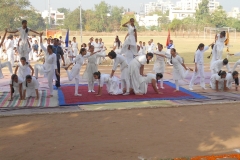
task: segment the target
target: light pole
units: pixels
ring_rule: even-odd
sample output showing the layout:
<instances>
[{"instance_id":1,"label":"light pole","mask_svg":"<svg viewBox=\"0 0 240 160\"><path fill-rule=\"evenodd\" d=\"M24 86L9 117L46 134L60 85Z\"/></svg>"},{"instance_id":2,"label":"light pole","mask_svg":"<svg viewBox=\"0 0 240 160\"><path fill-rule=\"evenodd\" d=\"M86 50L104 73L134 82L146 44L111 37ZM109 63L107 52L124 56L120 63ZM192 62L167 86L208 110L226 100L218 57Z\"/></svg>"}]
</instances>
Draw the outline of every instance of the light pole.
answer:
<instances>
[{"instance_id":1,"label":"light pole","mask_svg":"<svg viewBox=\"0 0 240 160\"><path fill-rule=\"evenodd\" d=\"M49 28L51 28L51 17L50 4L50 0L48 0L48 12L49 16L48 14L49 18Z\"/></svg>"},{"instance_id":2,"label":"light pole","mask_svg":"<svg viewBox=\"0 0 240 160\"><path fill-rule=\"evenodd\" d=\"M82 11L81 0L79 0L80 6L80 39L82 45Z\"/></svg>"}]
</instances>

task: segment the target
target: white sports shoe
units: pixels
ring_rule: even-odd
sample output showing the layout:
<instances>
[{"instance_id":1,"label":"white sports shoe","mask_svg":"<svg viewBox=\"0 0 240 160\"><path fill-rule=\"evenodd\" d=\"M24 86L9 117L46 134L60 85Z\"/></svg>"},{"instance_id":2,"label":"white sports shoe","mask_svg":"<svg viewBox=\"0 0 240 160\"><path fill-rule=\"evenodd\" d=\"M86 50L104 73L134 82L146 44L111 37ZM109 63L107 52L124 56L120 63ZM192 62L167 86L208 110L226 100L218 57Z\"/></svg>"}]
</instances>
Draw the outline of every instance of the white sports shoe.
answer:
<instances>
[{"instance_id":1,"label":"white sports shoe","mask_svg":"<svg viewBox=\"0 0 240 160\"><path fill-rule=\"evenodd\" d=\"M130 94L131 93L127 92L123 94L125 96Z\"/></svg>"},{"instance_id":2,"label":"white sports shoe","mask_svg":"<svg viewBox=\"0 0 240 160\"><path fill-rule=\"evenodd\" d=\"M91 91L92 90L87 91L90 93Z\"/></svg>"},{"instance_id":3,"label":"white sports shoe","mask_svg":"<svg viewBox=\"0 0 240 160\"><path fill-rule=\"evenodd\" d=\"M207 90L207 88L206 87L202 87L203 90Z\"/></svg>"},{"instance_id":4,"label":"white sports shoe","mask_svg":"<svg viewBox=\"0 0 240 160\"><path fill-rule=\"evenodd\" d=\"M94 89L93 91L92 89L91 92L95 93Z\"/></svg>"},{"instance_id":5,"label":"white sports shoe","mask_svg":"<svg viewBox=\"0 0 240 160\"><path fill-rule=\"evenodd\" d=\"M192 91L193 91L193 88L190 87L189 90Z\"/></svg>"},{"instance_id":6,"label":"white sports shoe","mask_svg":"<svg viewBox=\"0 0 240 160\"><path fill-rule=\"evenodd\" d=\"M82 94L75 94L75 96L82 96Z\"/></svg>"}]
</instances>

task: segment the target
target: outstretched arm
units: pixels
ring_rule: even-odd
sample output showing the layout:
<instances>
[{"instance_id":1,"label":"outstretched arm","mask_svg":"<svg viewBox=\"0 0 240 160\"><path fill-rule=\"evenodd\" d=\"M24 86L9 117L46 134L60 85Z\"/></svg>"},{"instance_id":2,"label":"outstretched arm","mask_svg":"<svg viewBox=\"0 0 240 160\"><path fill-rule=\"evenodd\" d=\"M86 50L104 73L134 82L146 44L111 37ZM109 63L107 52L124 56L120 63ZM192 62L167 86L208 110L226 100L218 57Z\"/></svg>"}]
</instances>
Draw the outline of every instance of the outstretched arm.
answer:
<instances>
[{"instance_id":1,"label":"outstretched arm","mask_svg":"<svg viewBox=\"0 0 240 160\"><path fill-rule=\"evenodd\" d=\"M5 31L4 35L0 44L0 48L1 47L5 39L7 33L7 29L5 29Z\"/></svg>"},{"instance_id":2,"label":"outstretched arm","mask_svg":"<svg viewBox=\"0 0 240 160\"><path fill-rule=\"evenodd\" d=\"M36 34L41 34L39 33L38 32L31 29L30 30L30 31Z\"/></svg>"},{"instance_id":3,"label":"outstretched arm","mask_svg":"<svg viewBox=\"0 0 240 160\"><path fill-rule=\"evenodd\" d=\"M16 31L7 31L7 33L12 33L13 34L18 32L18 30L14 30Z\"/></svg>"}]
</instances>

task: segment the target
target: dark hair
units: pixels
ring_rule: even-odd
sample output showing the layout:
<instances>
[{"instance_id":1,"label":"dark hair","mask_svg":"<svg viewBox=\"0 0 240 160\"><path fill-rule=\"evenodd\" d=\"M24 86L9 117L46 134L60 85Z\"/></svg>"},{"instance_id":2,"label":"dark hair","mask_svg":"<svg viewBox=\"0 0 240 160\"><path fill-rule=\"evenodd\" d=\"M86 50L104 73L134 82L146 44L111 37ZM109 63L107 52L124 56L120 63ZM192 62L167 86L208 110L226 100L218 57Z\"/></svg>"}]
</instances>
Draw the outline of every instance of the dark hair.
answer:
<instances>
[{"instance_id":1,"label":"dark hair","mask_svg":"<svg viewBox=\"0 0 240 160\"><path fill-rule=\"evenodd\" d=\"M226 31L223 31L219 34L222 35L224 38L226 35Z\"/></svg>"},{"instance_id":2,"label":"dark hair","mask_svg":"<svg viewBox=\"0 0 240 160\"><path fill-rule=\"evenodd\" d=\"M32 79L32 76L31 75L27 75L26 78L26 87L28 87L27 83L27 79Z\"/></svg>"},{"instance_id":3,"label":"dark hair","mask_svg":"<svg viewBox=\"0 0 240 160\"><path fill-rule=\"evenodd\" d=\"M240 74L236 71L235 70L232 74L233 78L234 76ZM238 76L235 80L235 84L238 85L239 85L239 80Z\"/></svg>"},{"instance_id":4,"label":"dark hair","mask_svg":"<svg viewBox=\"0 0 240 160\"><path fill-rule=\"evenodd\" d=\"M98 70L98 72L96 72L92 75L96 76L94 75L98 76L98 80L99 79L101 78L101 74Z\"/></svg>"},{"instance_id":5,"label":"dark hair","mask_svg":"<svg viewBox=\"0 0 240 160\"><path fill-rule=\"evenodd\" d=\"M226 75L226 72L221 70L218 72L219 77L220 76Z\"/></svg>"},{"instance_id":6,"label":"dark hair","mask_svg":"<svg viewBox=\"0 0 240 160\"><path fill-rule=\"evenodd\" d=\"M26 62L26 58L24 57L22 57L19 59L25 61L27 65L29 63L27 62Z\"/></svg>"},{"instance_id":7,"label":"dark hair","mask_svg":"<svg viewBox=\"0 0 240 160\"><path fill-rule=\"evenodd\" d=\"M162 73L157 73L156 75L156 79L158 82L158 78L159 76L161 80L163 77Z\"/></svg>"},{"instance_id":8,"label":"dark hair","mask_svg":"<svg viewBox=\"0 0 240 160\"><path fill-rule=\"evenodd\" d=\"M14 73L11 77L12 83L12 89L11 87L12 93L16 92L14 90L13 84L13 80L17 77L19 77L15 74Z\"/></svg>"},{"instance_id":9,"label":"dark hair","mask_svg":"<svg viewBox=\"0 0 240 160\"><path fill-rule=\"evenodd\" d=\"M205 46L203 43L200 43L198 46L198 47L196 51L201 48Z\"/></svg>"},{"instance_id":10,"label":"dark hair","mask_svg":"<svg viewBox=\"0 0 240 160\"><path fill-rule=\"evenodd\" d=\"M118 36L116 36L116 41L118 44L118 50L120 47L120 43L121 43Z\"/></svg>"},{"instance_id":11,"label":"dark hair","mask_svg":"<svg viewBox=\"0 0 240 160\"><path fill-rule=\"evenodd\" d=\"M84 43L80 46L82 47L86 47L86 43Z\"/></svg>"},{"instance_id":12,"label":"dark hair","mask_svg":"<svg viewBox=\"0 0 240 160\"><path fill-rule=\"evenodd\" d=\"M147 53L146 55L146 59L148 56L153 57L153 54L151 53ZM147 64L149 64L149 60L147 58Z\"/></svg>"},{"instance_id":13,"label":"dark hair","mask_svg":"<svg viewBox=\"0 0 240 160\"><path fill-rule=\"evenodd\" d=\"M136 28L134 24L133 28L134 26L134 32L136 32ZM134 18L130 18L130 22L132 20L136 21L135 20Z\"/></svg>"},{"instance_id":14,"label":"dark hair","mask_svg":"<svg viewBox=\"0 0 240 160\"><path fill-rule=\"evenodd\" d=\"M223 64L226 65L228 64L228 59L226 57L223 61Z\"/></svg>"},{"instance_id":15,"label":"dark hair","mask_svg":"<svg viewBox=\"0 0 240 160\"><path fill-rule=\"evenodd\" d=\"M22 24L27 23L27 20L24 20L23 19ZM27 34L29 30L27 27L25 31Z\"/></svg>"},{"instance_id":16,"label":"dark hair","mask_svg":"<svg viewBox=\"0 0 240 160\"><path fill-rule=\"evenodd\" d=\"M79 54L81 54L85 51L87 50L85 48L81 48Z\"/></svg>"},{"instance_id":17,"label":"dark hair","mask_svg":"<svg viewBox=\"0 0 240 160\"><path fill-rule=\"evenodd\" d=\"M53 46L52 45L48 45L47 48L50 48L48 49L52 50L53 53Z\"/></svg>"},{"instance_id":18,"label":"dark hair","mask_svg":"<svg viewBox=\"0 0 240 160\"><path fill-rule=\"evenodd\" d=\"M109 52L108 56L111 56L113 60L114 59L115 59L117 55L113 50L110 52Z\"/></svg>"},{"instance_id":19,"label":"dark hair","mask_svg":"<svg viewBox=\"0 0 240 160\"><path fill-rule=\"evenodd\" d=\"M157 44L163 48L163 45L159 43Z\"/></svg>"}]
</instances>

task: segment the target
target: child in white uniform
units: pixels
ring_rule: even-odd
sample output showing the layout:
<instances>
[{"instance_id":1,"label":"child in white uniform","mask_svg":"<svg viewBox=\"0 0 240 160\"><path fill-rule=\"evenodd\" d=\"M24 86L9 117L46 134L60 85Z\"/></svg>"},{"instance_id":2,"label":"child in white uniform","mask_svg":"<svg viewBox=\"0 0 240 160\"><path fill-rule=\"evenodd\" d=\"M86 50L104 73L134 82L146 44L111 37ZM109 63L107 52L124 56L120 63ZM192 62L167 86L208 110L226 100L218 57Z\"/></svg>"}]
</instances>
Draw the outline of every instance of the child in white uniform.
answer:
<instances>
[{"instance_id":1,"label":"child in white uniform","mask_svg":"<svg viewBox=\"0 0 240 160\"><path fill-rule=\"evenodd\" d=\"M238 75L239 75L237 71L233 71L232 75L231 73L229 73L227 74L226 79L227 80L226 85L227 89L232 89L232 84L235 83L235 87L236 91L238 91L239 81Z\"/></svg>"},{"instance_id":2,"label":"child in white uniform","mask_svg":"<svg viewBox=\"0 0 240 160\"><path fill-rule=\"evenodd\" d=\"M8 67L8 68L10 72L10 74L13 74L12 70L12 66L10 62L3 62L2 64L0 59L0 79L4 78L2 71L2 68ZM5 33L0 43L0 47L2 47L2 45L6 36L7 32L7 30L5 30Z\"/></svg>"},{"instance_id":3,"label":"child in white uniform","mask_svg":"<svg viewBox=\"0 0 240 160\"><path fill-rule=\"evenodd\" d=\"M107 90L108 93L112 95L118 95L123 93L122 90L121 91L119 84L120 86L120 79L114 76L112 77L111 78L109 74L101 74L99 71L94 73L94 77L97 81L98 79L98 86L99 84L98 89L97 96L101 96L102 94L102 89L104 84L106 84Z\"/></svg>"},{"instance_id":4,"label":"child in white uniform","mask_svg":"<svg viewBox=\"0 0 240 160\"><path fill-rule=\"evenodd\" d=\"M121 87L122 91L123 91L125 87L126 93L123 94L125 95L129 95L130 83L128 72L128 65L125 57L121 55L116 53L113 51L111 51L108 55L110 59L113 59L114 61L114 62L111 74L110 76L113 77L115 72L117 69L118 65L120 65L121 75Z\"/></svg>"},{"instance_id":5,"label":"child in white uniform","mask_svg":"<svg viewBox=\"0 0 240 160\"><path fill-rule=\"evenodd\" d=\"M226 77L227 73L225 71L221 71L221 69L217 74L213 74L210 79L210 84L211 88L217 91L222 90L226 90L226 81L227 83Z\"/></svg>"},{"instance_id":6,"label":"child in white uniform","mask_svg":"<svg viewBox=\"0 0 240 160\"><path fill-rule=\"evenodd\" d=\"M78 43L76 41L76 37L73 37L73 40L71 46L72 44L73 56L75 56L75 58L78 54L79 49L78 48Z\"/></svg>"},{"instance_id":7,"label":"child in white uniform","mask_svg":"<svg viewBox=\"0 0 240 160\"><path fill-rule=\"evenodd\" d=\"M13 99L13 97L20 95L20 100L22 100L22 89L23 79L22 79L15 74L14 73L11 77L10 84L9 82L10 87L10 91L11 97L9 101L12 101Z\"/></svg>"},{"instance_id":8,"label":"child in white uniform","mask_svg":"<svg viewBox=\"0 0 240 160\"><path fill-rule=\"evenodd\" d=\"M216 74L221 70L223 66L226 66L228 72L231 72L231 70L228 63L228 59L223 59L225 60L218 60L214 62L211 66L211 71L212 75L215 74Z\"/></svg>"},{"instance_id":9,"label":"child in white uniform","mask_svg":"<svg viewBox=\"0 0 240 160\"><path fill-rule=\"evenodd\" d=\"M23 100L26 100L26 98L30 98L31 97L35 98L35 96L37 101L39 98L39 93L38 91L39 87L39 83L36 78L29 75L28 76L27 74L26 79L23 83Z\"/></svg>"},{"instance_id":10,"label":"child in white uniform","mask_svg":"<svg viewBox=\"0 0 240 160\"><path fill-rule=\"evenodd\" d=\"M139 78L139 77L145 75L143 74L144 70L144 66L145 64L149 64L149 61L153 58L153 54L151 53L149 53L146 55L139 56L133 59L129 65L129 71L130 83L133 89L135 94L138 95L143 95L140 90L140 85L143 81L144 80Z\"/></svg>"},{"instance_id":11,"label":"child in white uniform","mask_svg":"<svg viewBox=\"0 0 240 160\"><path fill-rule=\"evenodd\" d=\"M29 53L29 46L28 42L29 44L28 39L29 33L30 31L36 34L40 34L39 33L27 27L27 22L28 21L24 20L22 22L22 27L19 28L15 31L11 31L13 32L8 31L8 33L15 33L19 32L20 33L20 37L21 41L19 48L19 53L21 53L23 55L28 55Z\"/></svg>"},{"instance_id":12,"label":"child in white uniform","mask_svg":"<svg viewBox=\"0 0 240 160\"><path fill-rule=\"evenodd\" d=\"M126 54L127 52L127 50L131 50L133 52L131 53L136 53L137 51L137 44L136 46L137 40L137 33L136 28L134 24L134 20L132 17L129 22L127 22L121 26L123 27L127 27L128 29L128 33L125 39L121 52L121 54Z\"/></svg>"},{"instance_id":13,"label":"child in white uniform","mask_svg":"<svg viewBox=\"0 0 240 160\"><path fill-rule=\"evenodd\" d=\"M32 73L31 75L33 76L34 72L34 70L31 65L27 62L26 63L26 58L24 57L23 56L20 60L20 62L17 66L15 70L15 74L17 74L18 76L19 77L24 80L25 80L26 76L29 75L30 75L30 69ZM17 73L18 70L18 74Z\"/></svg>"},{"instance_id":14,"label":"child in white uniform","mask_svg":"<svg viewBox=\"0 0 240 160\"><path fill-rule=\"evenodd\" d=\"M113 50L116 54L120 54L121 52L122 44L118 37L119 36L117 36L114 43L113 48Z\"/></svg>"},{"instance_id":15,"label":"child in white uniform","mask_svg":"<svg viewBox=\"0 0 240 160\"><path fill-rule=\"evenodd\" d=\"M102 50L96 50L96 52L94 52L94 46L91 45L89 49L90 54L94 54L95 55L93 55L89 57L88 58L88 63L85 71L83 75L83 78L88 80L88 92L95 92L94 89L94 79L93 75L96 71L97 73L98 68L97 61L97 57L101 56L100 54L96 54L93 53L98 53Z\"/></svg>"},{"instance_id":16,"label":"child in white uniform","mask_svg":"<svg viewBox=\"0 0 240 160\"><path fill-rule=\"evenodd\" d=\"M208 45L210 46L205 46L202 42L201 44L199 44L198 48L195 54L194 60L195 66L195 71L190 82L189 87L190 90L193 90L194 81L198 78L199 75L200 77L200 84L202 88L202 89L206 89L205 85L205 81L204 64L204 52L207 51L212 44Z\"/></svg>"},{"instance_id":17,"label":"child in white uniform","mask_svg":"<svg viewBox=\"0 0 240 160\"><path fill-rule=\"evenodd\" d=\"M46 77L48 81L48 85L50 90L50 94L49 98L52 97L53 97L53 80L57 80L56 75L59 75L57 68L57 60L56 55L57 54L53 53L53 49L52 45L48 45L48 46L46 49L43 45L42 40L42 33L40 33L40 45L41 47L44 52L45 56L45 61L43 65L37 64L34 66L35 70L35 76L38 80L38 73L39 71L42 76L44 73L44 77Z\"/></svg>"},{"instance_id":18,"label":"child in white uniform","mask_svg":"<svg viewBox=\"0 0 240 160\"><path fill-rule=\"evenodd\" d=\"M173 47L171 50L171 62L173 65L173 80L175 81L176 89L174 92L178 92L179 90L179 80L184 80L187 75L189 71L189 70L185 65L182 58L177 54L175 49Z\"/></svg>"},{"instance_id":19,"label":"child in white uniform","mask_svg":"<svg viewBox=\"0 0 240 160\"><path fill-rule=\"evenodd\" d=\"M88 53L87 55L87 52L85 48L83 48L80 50L80 54L76 56L75 61L74 59L73 63L69 64L69 66L65 68L68 76L69 81L73 81L71 80L75 79L75 96L82 96L82 95L78 93L78 89L80 78L80 72L81 68L84 63L84 59L89 57L93 55L94 54L96 53ZM70 72L68 70L69 67L74 64L75 62L75 64Z\"/></svg>"},{"instance_id":20,"label":"child in white uniform","mask_svg":"<svg viewBox=\"0 0 240 160\"><path fill-rule=\"evenodd\" d=\"M5 45L7 52L8 60L11 64L13 68L14 66L14 45L13 36L11 35L7 37L9 38L8 39L6 43L5 44Z\"/></svg>"},{"instance_id":21,"label":"child in white uniform","mask_svg":"<svg viewBox=\"0 0 240 160\"><path fill-rule=\"evenodd\" d=\"M149 83L150 85L151 83L154 90L157 94L162 94L162 93L158 91L157 85L156 85L159 80L163 78L163 75L160 73L155 74L149 73L145 76L139 77L144 79L145 80L141 83L140 88L142 94L147 94L148 87Z\"/></svg>"},{"instance_id":22,"label":"child in white uniform","mask_svg":"<svg viewBox=\"0 0 240 160\"><path fill-rule=\"evenodd\" d=\"M154 74L161 73L163 76L165 72L165 58L169 58L171 57L170 54L167 53L163 51L163 46L162 44L158 44L158 50L155 52L153 53L156 55L156 59L154 64L153 71L156 73ZM159 81L161 81L160 85L161 89L164 89L163 82L163 78L161 78L161 80ZM157 87L158 89L158 86Z\"/></svg>"}]
</instances>

